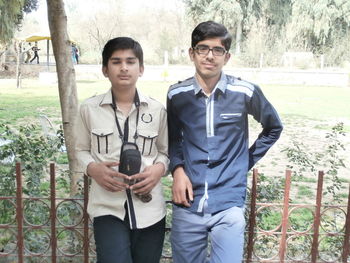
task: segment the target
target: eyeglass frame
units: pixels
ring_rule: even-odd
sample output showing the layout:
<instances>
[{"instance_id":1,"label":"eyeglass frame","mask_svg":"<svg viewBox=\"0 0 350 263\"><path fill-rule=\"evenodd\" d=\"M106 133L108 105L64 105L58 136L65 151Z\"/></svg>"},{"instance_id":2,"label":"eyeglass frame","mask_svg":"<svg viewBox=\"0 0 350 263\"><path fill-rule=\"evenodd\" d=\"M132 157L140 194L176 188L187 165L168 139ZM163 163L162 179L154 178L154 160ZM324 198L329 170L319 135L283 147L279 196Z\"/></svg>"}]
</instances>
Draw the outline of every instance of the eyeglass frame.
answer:
<instances>
[{"instance_id":1,"label":"eyeglass frame","mask_svg":"<svg viewBox=\"0 0 350 263\"><path fill-rule=\"evenodd\" d=\"M225 49L225 48L217 46L212 48L211 48L207 45L198 45L192 49L195 50L197 54L202 55L203 55L207 56L211 50L211 53L212 51L213 56L223 56L227 53L229 52ZM207 48L207 52L205 53L200 53L199 51L199 47ZM220 54L222 53L218 54L215 54L213 53L218 51L219 48L221 53L222 52L224 53Z\"/></svg>"}]
</instances>

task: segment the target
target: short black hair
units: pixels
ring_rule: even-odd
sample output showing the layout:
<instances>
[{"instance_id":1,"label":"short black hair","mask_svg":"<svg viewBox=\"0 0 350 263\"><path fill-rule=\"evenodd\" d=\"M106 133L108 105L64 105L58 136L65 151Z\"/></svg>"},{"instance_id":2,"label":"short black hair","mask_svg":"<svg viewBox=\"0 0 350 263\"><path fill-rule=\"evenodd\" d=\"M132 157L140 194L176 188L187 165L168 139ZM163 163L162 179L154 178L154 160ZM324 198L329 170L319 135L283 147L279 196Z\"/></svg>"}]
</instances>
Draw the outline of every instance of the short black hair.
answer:
<instances>
[{"instance_id":1,"label":"short black hair","mask_svg":"<svg viewBox=\"0 0 350 263\"><path fill-rule=\"evenodd\" d=\"M138 58L140 66L143 67L143 51L141 45L136 41L131 38L127 37L118 37L116 38L110 39L105 45L103 50L102 53L102 60L103 58L102 64L107 67L108 63L109 60L114 52L118 50L122 50L131 49L134 53L137 58Z\"/></svg>"},{"instance_id":2,"label":"short black hair","mask_svg":"<svg viewBox=\"0 0 350 263\"><path fill-rule=\"evenodd\" d=\"M227 51L229 51L230 47L231 47L232 37L224 25L217 23L213 21L207 21L201 23L196 26L192 33L191 46L193 48L201 41L212 38L217 38L217 37L221 38L221 42Z\"/></svg>"}]
</instances>

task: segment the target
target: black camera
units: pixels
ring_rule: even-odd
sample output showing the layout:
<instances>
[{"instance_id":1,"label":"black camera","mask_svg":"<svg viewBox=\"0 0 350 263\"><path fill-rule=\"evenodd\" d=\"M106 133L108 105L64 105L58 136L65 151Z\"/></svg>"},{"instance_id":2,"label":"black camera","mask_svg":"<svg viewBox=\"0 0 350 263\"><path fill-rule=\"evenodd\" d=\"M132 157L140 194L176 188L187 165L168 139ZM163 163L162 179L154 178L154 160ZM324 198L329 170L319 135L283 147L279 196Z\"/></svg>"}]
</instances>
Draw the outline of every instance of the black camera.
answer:
<instances>
[{"instance_id":1,"label":"black camera","mask_svg":"<svg viewBox=\"0 0 350 263\"><path fill-rule=\"evenodd\" d=\"M131 176L140 172L141 164L141 155L138 149L138 146L134 143L129 142L125 142L122 144L120 156L119 171L120 172L129 176ZM148 202L152 200L152 196L149 192L149 194L142 195L138 194L134 194L143 202ZM138 180L127 180L128 185L132 185L138 182Z\"/></svg>"}]
</instances>

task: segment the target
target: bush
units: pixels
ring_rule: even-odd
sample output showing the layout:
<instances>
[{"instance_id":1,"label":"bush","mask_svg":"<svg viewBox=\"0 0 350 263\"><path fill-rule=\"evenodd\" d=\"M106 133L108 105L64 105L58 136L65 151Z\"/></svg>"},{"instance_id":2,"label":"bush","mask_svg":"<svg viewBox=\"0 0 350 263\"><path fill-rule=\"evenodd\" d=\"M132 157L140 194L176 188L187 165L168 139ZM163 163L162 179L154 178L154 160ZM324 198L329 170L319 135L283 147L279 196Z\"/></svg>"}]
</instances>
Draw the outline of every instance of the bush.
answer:
<instances>
[{"instance_id":1,"label":"bush","mask_svg":"<svg viewBox=\"0 0 350 263\"><path fill-rule=\"evenodd\" d=\"M61 129L57 131L57 136L45 136L43 135L39 126L31 124L26 126L22 126L17 130L5 124L0 123L0 129L3 133L2 138L8 142L8 143L0 147L0 162L4 162L4 160L13 160L13 162L9 162L7 161L1 171L2 175L0 181L0 195L14 195L14 184L15 180L14 176L15 172L15 162L20 162L23 170L24 180L23 192L29 196L39 196L48 192L48 186L42 185L42 180L45 174L45 170L50 161L56 161L58 157L64 141L63 136L63 132Z\"/></svg>"}]
</instances>

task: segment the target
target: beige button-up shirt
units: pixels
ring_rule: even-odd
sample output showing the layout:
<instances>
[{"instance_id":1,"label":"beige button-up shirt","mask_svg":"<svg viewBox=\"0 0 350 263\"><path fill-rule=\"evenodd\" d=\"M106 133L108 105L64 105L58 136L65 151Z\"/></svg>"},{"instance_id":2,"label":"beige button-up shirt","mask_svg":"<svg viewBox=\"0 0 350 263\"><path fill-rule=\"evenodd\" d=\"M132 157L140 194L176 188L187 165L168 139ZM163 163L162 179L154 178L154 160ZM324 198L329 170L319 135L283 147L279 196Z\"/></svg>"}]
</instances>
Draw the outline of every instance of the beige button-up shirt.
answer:
<instances>
[{"instance_id":1,"label":"beige button-up shirt","mask_svg":"<svg viewBox=\"0 0 350 263\"><path fill-rule=\"evenodd\" d=\"M77 157L81 164L86 174L86 170L89 163L93 162L114 161L119 161L120 152L122 143L118 131L115 119L115 114L112 106L112 100L111 89L107 93L90 98L83 102L80 107L76 125L77 133ZM136 142L142 155L142 160L141 171L146 167L156 163L163 163L167 171L168 168L168 140L167 117L166 111L163 105L149 97L143 95L138 92L140 101L139 114L139 118L137 128L138 137ZM106 215L113 215L123 220L125 216L125 210L124 205L127 199L126 192L109 192L96 183L95 179L92 179L89 195L88 212L91 218ZM165 202L163 197L161 181L151 190L152 199L149 203L144 203L132 193L137 228L144 228L152 225L161 220L165 215ZM129 141L134 142L134 137L136 126L136 122L137 110L134 103L129 114ZM116 114L122 130L124 130L124 123L126 118L119 109L117 104Z\"/></svg>"}]
</instances>

